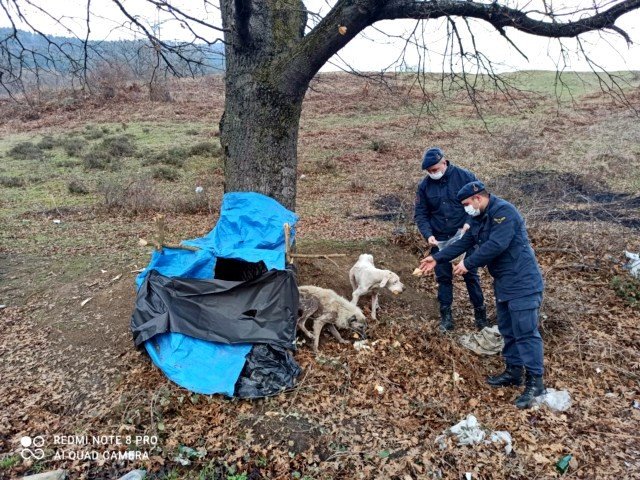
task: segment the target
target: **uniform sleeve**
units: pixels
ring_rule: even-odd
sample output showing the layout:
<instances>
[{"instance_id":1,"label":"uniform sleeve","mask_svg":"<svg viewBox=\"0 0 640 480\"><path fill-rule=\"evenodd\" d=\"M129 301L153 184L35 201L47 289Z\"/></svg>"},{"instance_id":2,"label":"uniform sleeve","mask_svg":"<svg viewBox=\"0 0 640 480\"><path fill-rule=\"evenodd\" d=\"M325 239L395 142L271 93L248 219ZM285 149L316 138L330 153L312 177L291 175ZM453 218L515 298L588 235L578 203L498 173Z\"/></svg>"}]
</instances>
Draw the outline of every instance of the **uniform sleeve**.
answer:
<instances>
[{"instance_id":1,"label":"uniform sleeve","mask_svg":"<svg viewBox=\"0 0 640 480\"><path fill-rule=\"evenodd\" d=\"M475 239L469 230L463 235L461 239L453 243L446 248L432 255L432 256L437 263L444 263L453 260L463 253L469 250L475 243Z\"/></svg>"},{"instance_id":2,"label":"uniform sleeve","mask_svg":"<svg viewBox=\"0 0 640 480\"><path fill-rule=\"evenodd\" d=\"M464 264L467 269L481 267L485 266L507 249L515 235L518 224L517 213L510 209L506 208L501 208L491 219L492 224L489 238L471 255L464 260Z\"/></svg>"},{"instance_id":3,"label":"uniform sleeve","mask_svg":"<svg viewBox=\"0 0 640 480\"><path fill-rule=\"evenodd\" d=\"M415 207L414 220L422 236L426 239L433 235L430 222L431 218L431 214L428 210L426 196L423 191L421 183L416 191Z\"/></svg>"}]
</instances>

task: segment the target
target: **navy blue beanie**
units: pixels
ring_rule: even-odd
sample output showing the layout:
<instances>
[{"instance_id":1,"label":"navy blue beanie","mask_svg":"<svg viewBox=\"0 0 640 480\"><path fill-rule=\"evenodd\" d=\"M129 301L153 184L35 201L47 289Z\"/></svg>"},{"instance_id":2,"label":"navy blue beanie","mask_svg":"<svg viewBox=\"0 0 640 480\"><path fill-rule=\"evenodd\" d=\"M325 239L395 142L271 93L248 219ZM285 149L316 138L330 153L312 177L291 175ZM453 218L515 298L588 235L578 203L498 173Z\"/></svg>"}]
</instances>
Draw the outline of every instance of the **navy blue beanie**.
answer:
<instances>
[{"instance_id":1,"label":"navy blue beanie","mask_svg":"<svg viewBox=\"0 0 640 480\"><path fill-rule=\"evenodd\" d=\"M485 186L483 182L479 181L474 181L466 184L458 191L457 196L458 201L462 202L464 200L485 190Z\"/></svg>"},{"instance_id":2,"label":"navy blue beanie","mask_svg":"<svg viewBox=\"0 0 640 480\"><path fill-rule=\"evenodd\" d=\"M426 170L439 162L444 158L444 153L439 147L434 147L429 149L424 153L422 161L422 170Z\"/></svg>"}]
</instances>

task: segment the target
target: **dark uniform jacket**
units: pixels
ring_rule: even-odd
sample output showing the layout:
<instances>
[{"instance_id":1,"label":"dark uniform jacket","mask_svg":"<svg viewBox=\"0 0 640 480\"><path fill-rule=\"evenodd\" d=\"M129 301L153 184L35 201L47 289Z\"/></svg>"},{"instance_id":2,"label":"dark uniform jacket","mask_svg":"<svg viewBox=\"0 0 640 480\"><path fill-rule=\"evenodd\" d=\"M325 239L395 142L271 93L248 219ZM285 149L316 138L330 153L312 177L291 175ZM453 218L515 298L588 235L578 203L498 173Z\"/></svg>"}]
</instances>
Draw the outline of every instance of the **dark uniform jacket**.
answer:
<instances>
[{"instance_id":1,"label":"dark uniform jacket","mask_svg":"<svg viewBox=\"0 0 640 480\"><path fill-rule=\"evenodd\" d=\"M417 190L414 218L419 230L426 240L433 235L438 240L445 240L451 237L466 223L470 223L470 217L466 213L463 207L456 197L457 193L465 184L477 180L476 176L467 170L449 163L442 179L434 180L427 175L420 184Z\"/></svg>"},{"instance_id":2,"label":"dark uniform jacket","mask_svg":"<svg viewBox=\"0 0 640 480\"><path fill-rule=\"evenodd\" d=\"M481 215L474 217L470 224L470 228L461 239L440 252L434 254L433 257L438 263L452 260L475 245L478 245L474 252L465 258L464 265L468 269L486 266L494 279L494 287L497 302L501 302L523 297L543 291L543 279L527 234L524 219L513 205L501 198L491 195L487 208Z\"/></svg>"}]
</instances>

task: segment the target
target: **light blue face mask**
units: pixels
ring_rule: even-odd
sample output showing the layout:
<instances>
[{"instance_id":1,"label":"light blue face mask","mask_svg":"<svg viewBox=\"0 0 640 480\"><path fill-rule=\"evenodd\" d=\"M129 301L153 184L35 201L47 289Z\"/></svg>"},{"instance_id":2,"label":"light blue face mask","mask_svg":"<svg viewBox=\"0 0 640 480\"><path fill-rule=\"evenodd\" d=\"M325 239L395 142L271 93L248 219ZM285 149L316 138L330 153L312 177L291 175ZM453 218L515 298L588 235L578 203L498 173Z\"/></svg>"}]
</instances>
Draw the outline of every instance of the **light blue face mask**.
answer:
<instances>
[{"instance_id":1,"label":"light blue face mask","mask_svg":"<svg viewBox=\"0 0 640 480\"><path fill-rule=\"evenodd\" d=\"M481 214L480 210L475 208L471 205L467 205L463 207L465 211L468 215L475 217Z\"/></svg>"}]
</instances>

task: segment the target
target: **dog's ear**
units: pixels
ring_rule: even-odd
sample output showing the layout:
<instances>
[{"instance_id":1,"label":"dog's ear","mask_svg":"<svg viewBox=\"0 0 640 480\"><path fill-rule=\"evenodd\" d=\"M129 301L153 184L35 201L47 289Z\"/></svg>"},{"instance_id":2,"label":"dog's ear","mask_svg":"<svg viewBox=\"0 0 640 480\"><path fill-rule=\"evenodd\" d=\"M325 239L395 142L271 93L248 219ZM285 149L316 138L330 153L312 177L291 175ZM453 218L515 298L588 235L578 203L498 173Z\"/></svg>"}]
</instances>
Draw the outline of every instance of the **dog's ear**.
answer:
<instances>
[{"instance_id":1,"label":"dog's ear","mask_svg":"<svg viewBox=\"0 0 640 480\"><path fill-rule=\"evenodd\" d=\"M385 273L379 285L379 288L383 288L386 286L390 279L390 277L389 273Z\"/></svg>"}]
</instances>

